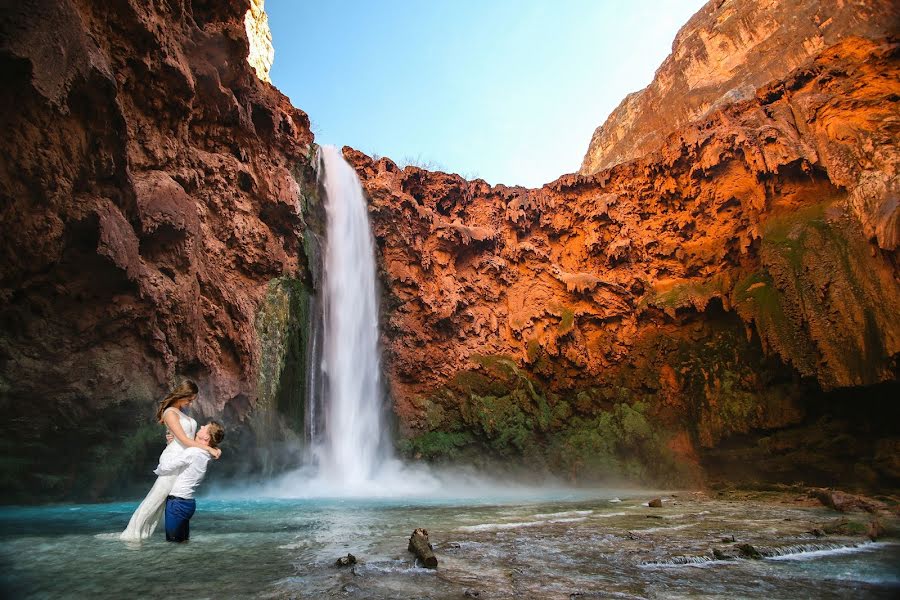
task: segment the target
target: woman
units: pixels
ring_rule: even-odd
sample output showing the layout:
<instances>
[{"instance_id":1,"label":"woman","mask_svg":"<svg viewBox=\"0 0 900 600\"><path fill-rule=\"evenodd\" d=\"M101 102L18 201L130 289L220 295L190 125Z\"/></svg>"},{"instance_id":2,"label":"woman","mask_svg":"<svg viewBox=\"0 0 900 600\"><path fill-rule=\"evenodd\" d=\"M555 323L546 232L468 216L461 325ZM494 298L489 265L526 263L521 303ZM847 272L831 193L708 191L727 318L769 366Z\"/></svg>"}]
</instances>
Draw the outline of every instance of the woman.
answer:
<instances>
[{"instance_id":1,"label":"woman","mask_svg":"<svg viewBox=\"0 0 900 600\"><path fill-rule=\"evenodd\" d=\"M197 398L198 388L194 381L186 380L174 389L161 401L157 411L156 417L159 422L165 424L174 439L164 450L160 457L160 462L173 458L175 453L179 453L190 447L197 447L210 453L216 460L221 454L221 450L206 445L193 439L197 430L197 421L181 412ZM152 534L161 518L165 505L166 498L172 489L177 473L169 475L159 476L148 494L133 514L125 531L120 534L120 539L127 541L138 541L149 538Z\"/></svg>"}]
</instances>

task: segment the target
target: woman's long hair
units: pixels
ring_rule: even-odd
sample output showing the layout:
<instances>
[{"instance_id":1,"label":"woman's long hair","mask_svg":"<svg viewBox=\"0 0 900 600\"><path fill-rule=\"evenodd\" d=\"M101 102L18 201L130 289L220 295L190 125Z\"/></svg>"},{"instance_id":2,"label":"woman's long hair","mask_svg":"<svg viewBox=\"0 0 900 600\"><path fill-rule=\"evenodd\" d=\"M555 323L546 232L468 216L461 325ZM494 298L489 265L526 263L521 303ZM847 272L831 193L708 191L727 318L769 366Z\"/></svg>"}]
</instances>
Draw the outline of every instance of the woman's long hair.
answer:
<instances>
[{"instance_id":1,"label":"woman's long hair","mask_svg":"<svg viewBox=\"0 0 900 600\"><path fill-rule=\"evenodd\" d=\"M162 416L166 409L172 406L180 400L190 397L196 397L199 391L196 383L190 380L185 380L170 392L164 399L160 401L156 414L157 421L162 422L163 420Z\"/></svg>"}]
</instances>

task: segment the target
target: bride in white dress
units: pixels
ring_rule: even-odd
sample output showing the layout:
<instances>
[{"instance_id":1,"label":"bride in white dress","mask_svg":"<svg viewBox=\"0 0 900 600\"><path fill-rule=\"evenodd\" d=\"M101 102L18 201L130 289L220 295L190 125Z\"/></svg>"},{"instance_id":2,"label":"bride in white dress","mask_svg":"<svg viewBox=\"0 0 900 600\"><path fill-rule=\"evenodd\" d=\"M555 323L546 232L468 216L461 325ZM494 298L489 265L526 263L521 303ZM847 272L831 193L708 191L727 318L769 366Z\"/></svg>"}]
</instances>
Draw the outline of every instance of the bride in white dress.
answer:
<instances>
[{"instance_id":1,"label":"bride in white dress","mask_svg":"<svg viewBox=\"0 0 900 600\"><path fill-rule=\"evenodd\" d=\"M187 407L196 399L198 392L197 386L193 381L187 380L170 392L160 403L157 413L157 420L165 425L174 438L163 451L159 459L161 463L170 460L188 447L197 447L207 451L215 458L220 457L221 451L194 440L197 429L197 421L183 413L182 409ZM150 537L158 524L164 511L166 499L170 493L178 473L159 476L151 489L132 516L126 530L118 536L125 541L140 541Z\"/></svg>"}]
</instances>

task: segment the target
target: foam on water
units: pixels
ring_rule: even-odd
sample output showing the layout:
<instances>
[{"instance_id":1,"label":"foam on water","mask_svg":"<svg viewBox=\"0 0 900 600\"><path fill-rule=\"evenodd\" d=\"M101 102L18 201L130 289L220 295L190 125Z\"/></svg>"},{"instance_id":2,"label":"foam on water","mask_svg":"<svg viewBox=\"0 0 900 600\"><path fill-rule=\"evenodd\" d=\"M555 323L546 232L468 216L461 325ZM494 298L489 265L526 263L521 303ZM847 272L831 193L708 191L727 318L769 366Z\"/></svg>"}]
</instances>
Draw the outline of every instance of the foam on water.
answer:
<instances>
[{"instance_id":1,"label":"foam on water","mask_svg":"<svg viewBox=\"0 0 900 600\"><path fill-rule=\"evenodd\" d=\"M824 557L869 552L888 545L887 543L865 542L858 544L804 544L779 548L761 549L760 551L766 559L778 561L805 560L811 560Z\"/></svg>"}]
</instances>

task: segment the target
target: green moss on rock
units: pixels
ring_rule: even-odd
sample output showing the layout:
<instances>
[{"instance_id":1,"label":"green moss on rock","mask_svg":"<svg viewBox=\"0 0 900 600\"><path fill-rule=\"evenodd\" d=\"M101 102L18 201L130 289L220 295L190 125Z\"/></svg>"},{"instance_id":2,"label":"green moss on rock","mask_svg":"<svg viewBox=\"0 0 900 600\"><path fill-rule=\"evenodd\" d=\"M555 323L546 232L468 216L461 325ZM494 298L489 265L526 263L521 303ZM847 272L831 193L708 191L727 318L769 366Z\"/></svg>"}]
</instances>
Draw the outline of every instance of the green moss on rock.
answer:
<instances>
[{"instance_id":1,"label":"green moss on rock","mask_svg":"<svg viewBox=\"0 0 900 600\"><path fill-rule=\"evenodd\" d=\"M471 433L465 432L453 432L431 431L412 438L398 440L397 447L399 452L411 458L421 458L432 461L441 460L456 460L463 457L466 449L471 445L474 439Z\"/></svg>"},{"instance_id":2,"label":"green moss on rock","mask_svg":"<svg viewBox=\"0 0 900 600\"><path fill-rule=\"evenodd\" d=\"M256 319L256 327L259 344L258 357L257 403L251 417L251 427L264 439L280 440L286 434L281 424L286 424L296 432L303 431L304 420L303 391L305 387L305 357L308 344L308 328L309 292L301 280L289 278L279 278L271 281Z\"/></svg>"}]
</instances>

